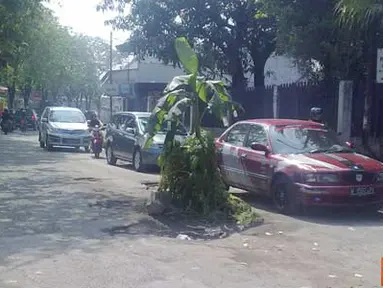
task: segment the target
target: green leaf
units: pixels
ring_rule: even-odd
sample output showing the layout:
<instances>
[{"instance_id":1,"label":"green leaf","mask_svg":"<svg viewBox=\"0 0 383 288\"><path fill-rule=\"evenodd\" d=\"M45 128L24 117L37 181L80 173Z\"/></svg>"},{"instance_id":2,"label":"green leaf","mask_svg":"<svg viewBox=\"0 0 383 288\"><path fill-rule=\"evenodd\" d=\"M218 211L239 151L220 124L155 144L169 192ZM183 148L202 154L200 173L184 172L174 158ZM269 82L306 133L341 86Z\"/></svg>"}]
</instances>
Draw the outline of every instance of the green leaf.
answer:
<instances>
[{"instance_id":1,"label":"green leaf","mask_svg":"<svg viewBox=\"0 0 383 288\"><path fill-rule=\"evenodd\" d=\"M187 98L183 98L173 105L168 112L167 115L166 119L172 121L179 121L181 118L186 109L190 107L192 103L191 99Z\"/></svg>"},{"instance_id":2,"label":"green leaf","mask_svg":"<svg viewBox=\"0 0 383 288\"><path fill-rule=\"evenodd\" d=\"M186 75L178 76L174 77L170 83L168 84L164 90L164 94L167 94L176 90L184 89L185 90L190 89L189 86L192 81L193 77L196 77L192 74L188 75Z\"/></svg>"},{"instance_id":3,"label":"green leaf","mask_svg":"<svg viewBox=\"0 0 383 288\"><path fill-rule=\"evenodd\" d=\"M176 117L179 113L178 109L184 109L183 107L187 105L191 102L190 94L183 89L179 89L168 93L160 98L153 110L147 125L147 130L146 132L150 135L145 144L145 148L150 146L149 140L161 129L163 123L168 120L169 116L171 118ZM181 101L186 98L188 100Z\"/></svg>"},{"instance_id":4,"label":"green leaf","mask_svg":"<svg viewBox=\"0 0 383 288\"><path fill-rule=\"evenodd\" d=\"M205 82L211 86L221 99L221 100L225 102L231 100L231 97L226 88L224 82L220 81L212 81L210 80Z\"/></svg>"},{"instance_id":5,"label":"green leaf","mask_svg":"<svg viewBox=\"0 0 383 288\"><path fill-rule=\"evenodd\" d=\"M198 73L199 65L199 63L198 58L196 54L193 50L185 37L180 37L175 40L175 48L179 59L183 65L187 73L196 74Z\"/></svg>"},{"instance_id":6,"label":"green leaf","mask_svg":"<svg viewBox=\"0 0 383 288\"><path fill-rule=\"evenodd\" d=\"M206 82L202 81L197 81L196 88L197 91L196 91L199 97L203 102L207 103L208 92Z\"/></svg>"}]
</instances>

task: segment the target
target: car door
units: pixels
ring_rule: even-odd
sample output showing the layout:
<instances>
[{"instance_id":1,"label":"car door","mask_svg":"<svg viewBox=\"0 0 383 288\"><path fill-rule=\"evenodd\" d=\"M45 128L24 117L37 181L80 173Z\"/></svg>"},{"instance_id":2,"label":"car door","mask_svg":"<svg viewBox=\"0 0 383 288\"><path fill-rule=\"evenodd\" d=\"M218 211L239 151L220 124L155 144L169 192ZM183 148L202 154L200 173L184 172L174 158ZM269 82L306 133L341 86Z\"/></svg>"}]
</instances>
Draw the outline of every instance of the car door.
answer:
<instances>
[{"instance_id":1,"label":"car door","mask_svg":"<svg viewBox=\"0 0 383 288\"><path fill-rule=\"evenodd\" d=\"M252 150L250 144L255 143L264 145L270 149L270 145L268 139L267 130L264 126L257 124L252 124L249 131L244 147L239 149L239 155L240 159L244 172L244 185L246 186L246 190L261 192L267 192L269 186L269 182L271 175L270 160L269 156L265 152Z\"/></svg>"},{"instance_id":2,"label":"car door","mask_svg":"<svg viewBox=\"0 0 383 288\"><path fill-rule=\"evenodd\" d=\"M122 154L125 159L129 160L129 161L133 159L134 145L135 147L136 139L136 133L138 132L137 127L136 118L132 115L127 115L125 121L125 122L122 126L122 143L121 141L122 149Z\"/></svg>"},{"instance_id":3,"label":"car door","mask_svg":"<svg viewBox=\"0 0 383 288\"><path fill-rule=\"evenodd\" d=\"M249 130L249 124L245 123L240 123L235 125L230 129L226 135L223 140L222 147L217 150L218 154L220 165L221 172L225 179L225 180L229 185L240 188L243 188L244 178L244 171L241 164L239 156L239 149L244 146L246 137Z\"/></svg>"},{"instance_id":4,"label":"car door","mask_svg":"<svg viewBox=\"0 0 383 288\"><path fill-rule=\"evenodd\" d=\"M126 121L127 117L126 115L119 115L116 119L116 127L114 133L114 150L115 155L119 158L125 159L123 144L124 146L124 125Z\"/></svg>"}]
</instances>

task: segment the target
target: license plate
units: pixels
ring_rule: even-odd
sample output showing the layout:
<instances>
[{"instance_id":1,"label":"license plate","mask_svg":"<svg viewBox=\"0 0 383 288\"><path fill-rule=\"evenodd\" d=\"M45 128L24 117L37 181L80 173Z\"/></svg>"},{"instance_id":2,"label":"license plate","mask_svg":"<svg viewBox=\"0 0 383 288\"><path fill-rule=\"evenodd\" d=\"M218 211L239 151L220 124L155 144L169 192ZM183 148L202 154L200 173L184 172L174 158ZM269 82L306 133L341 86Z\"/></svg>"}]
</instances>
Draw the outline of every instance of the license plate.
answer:
<instances>
[{"instance_id":1,"label":"license plate","mask_svg":"<svg viewBox=\"0 0 383 288\"><path fill-rule=\"evenodd\" d=\"M351 196L359 196L359 197L371 195L375 194L375 191L373 187L353 187L355 188L351 188Z\"/></svg>"}]
</instances>

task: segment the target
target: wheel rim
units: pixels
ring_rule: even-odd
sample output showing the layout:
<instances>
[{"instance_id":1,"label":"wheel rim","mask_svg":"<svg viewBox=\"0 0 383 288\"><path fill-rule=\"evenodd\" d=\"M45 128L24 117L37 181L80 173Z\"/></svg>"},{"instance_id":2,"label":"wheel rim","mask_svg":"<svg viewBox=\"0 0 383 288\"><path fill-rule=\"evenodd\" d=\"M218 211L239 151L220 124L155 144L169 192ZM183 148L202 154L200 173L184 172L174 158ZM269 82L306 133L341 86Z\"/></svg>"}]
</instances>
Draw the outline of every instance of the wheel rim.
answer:
<instances>
[{"instance_id":1,"label":"wheel rim","mask_svg":"<svg viewBox=\"0 0 383 288\"><path fill-rule=\"evenodd\" d=\"M111 162L112 156L112 152L110 146L107 148L107 154L106 152L107 156L108 162Z\"/></svg>"},{"instance_id":2,"label":"wheel rim","mask_svg":"<svg viewBox=\"0 0 383 288\"><path fill-rule=\"evenodd\" d=\"M138 150L135 155L134 162L135 169L139 170L137 169L139 169L141 165L140 161L141 161L140 153Z\"/></svg>"},{"instance_id":3,"label":"wheel rim","mask_svg":"<svg viewBox=\"0 0 383 288\"><path fill-rule=\"evenodd\" d=\"M279 209L283 209L286 205L287 201L287 193L286 189L283 185L279 185L276 187L275 196L275 202Z\"/></svg>"}]
</instances>

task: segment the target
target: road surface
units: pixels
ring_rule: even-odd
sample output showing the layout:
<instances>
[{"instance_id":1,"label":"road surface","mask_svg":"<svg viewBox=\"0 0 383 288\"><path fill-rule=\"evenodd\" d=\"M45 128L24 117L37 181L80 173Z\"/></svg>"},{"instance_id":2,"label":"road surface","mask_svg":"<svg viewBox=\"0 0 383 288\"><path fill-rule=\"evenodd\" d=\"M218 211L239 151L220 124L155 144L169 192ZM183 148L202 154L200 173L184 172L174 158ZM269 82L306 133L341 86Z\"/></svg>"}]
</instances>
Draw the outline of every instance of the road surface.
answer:
<instances>
[{"instance_id":1,"label":"road surface","mask_svg":"<svg viewBox=\"0 0 383 288\"><path fill-rule=\"evenodd\" d=\"M278 215L268 210L268 203L252 199L265 219L265 224L239 234L235 233L224 239L212 240L178 240L171 234L161 233L170 229L143 213L144 201L149 195L140 182L158 180L158 175L137 173L130 170L128 166L117 167L107 166L105 159L94 159L88 154L64 150L48 152L38 147L37 136L31 132L23 134L17 132L9 135L0 135L1 166L0 173L0 288L64 288L187 287L225 287L229 288L242 287L282 288L325 287L380 287L380 260L383 255L383 239L382 214L368 216L362 215L339 214L327 216L313 215L300 219Z\"/></svg>"}]
</instances>

